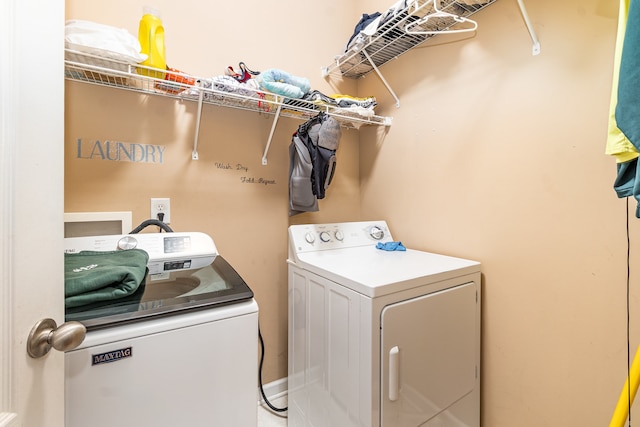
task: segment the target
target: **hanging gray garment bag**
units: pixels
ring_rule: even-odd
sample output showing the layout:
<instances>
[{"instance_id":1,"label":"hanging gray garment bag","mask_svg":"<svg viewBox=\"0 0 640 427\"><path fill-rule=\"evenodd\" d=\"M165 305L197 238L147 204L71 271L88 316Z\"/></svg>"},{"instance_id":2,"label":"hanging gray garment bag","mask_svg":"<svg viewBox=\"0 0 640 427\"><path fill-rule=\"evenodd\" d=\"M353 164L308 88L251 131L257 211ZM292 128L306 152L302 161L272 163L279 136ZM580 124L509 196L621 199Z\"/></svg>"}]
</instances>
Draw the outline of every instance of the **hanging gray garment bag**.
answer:
<instances>
[{"instance_id":1,"label":"hanging gray garment bag","mask_svg":"<svg viewBox=\"0 0 640 427\"><path fill-rule=\"evenodd\" d=\"M325 197L325 193L334 176L336 164L336 153L341 135L340 123L332 117L322 112L301 125L293 136L289 149L290 153L289 188L290 216L300 213L319 210L317 200Z\"/></svg>"},{"instance_id":2,"label":"hanging gray garment bag","mask_svg":"<svg viewBox=\"0 0 640 427\"><path fill-rule=\"evenodd\" d=\"M311 178L312 190L314 195L319 199L325 198L325 192L332 180L335 173L336 163L336 152L338 148L341 135L341 130L339 122L332 117L323 113L321 113L300 126L296 134L309 150L313 167Z\"/></svg>"},{"instance_id":3,"label":"hanging gray garment bag","mask_svg":"<svg viewBox=\"0 0 640 427\"><path fill-rule=\"evenodd\" d=\"M294 134L289 149L290 159L289 182L289 215L292 216L300 213L318 211L318 203L316 198L312 191L311 178L313 167L310 154L305 144Z\"/></svg>"}]
</instances>

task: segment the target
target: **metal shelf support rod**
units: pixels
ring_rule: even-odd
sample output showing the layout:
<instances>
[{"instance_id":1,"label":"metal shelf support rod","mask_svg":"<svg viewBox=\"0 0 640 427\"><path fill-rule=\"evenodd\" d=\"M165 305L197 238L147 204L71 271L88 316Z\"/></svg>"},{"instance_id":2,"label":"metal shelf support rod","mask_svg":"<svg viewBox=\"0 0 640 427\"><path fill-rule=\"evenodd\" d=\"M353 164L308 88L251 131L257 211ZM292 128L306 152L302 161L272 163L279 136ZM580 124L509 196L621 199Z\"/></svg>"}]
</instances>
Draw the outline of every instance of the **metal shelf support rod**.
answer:
<instances>
[{"instance_id":1,"label":"metal shelf support rod","mask_svg":"<svg viewBox=\"0 0 640 427\"><path fill-rule=\"evenodd\" d=\"M199 92L197 112L196 126L195 129L194 142L192 154L192 160L198 160L198 154L197 149L198 145L199 135L200 126L203 101L204 91L201 89Z\"/></svg>"},{"instance_id":2,"label":"metal shelf support rod","mask_svg":"<svg viewBox=\"0 0 640 427\"><path fill-rule=\"evenodd\" d=\"M379 77L387 89L396 101L396 107L399 108L400 106L400 101L398 97L397 96L375 64L366 50L367 49L362 49L362 51L371 65L373 69Z\"/></svg>"},{"instance_id":3,"label":"metal shelf support rod","mask_svg":"<svg viewBox=\"0 0 640 427\"><path fill-rule=\"evenodd\" d=\"M267 156L271 143L277 124L282 108L282 103L279 103L278 106L272 125L268 139L265 148L262 158L262 165L267 165Z\"/></svg>"},{"instance_id":4,"label":"metal shelf support rod","mask_svg":"<svg viewBox=\"0 0 640 427\"><path fill-rule=\"evenodd\" d=\"M517 0L519 6L524 20L533 42L532 53L533 56L540 54L541 46L540 48L540 43L536 35L530 20L526 9L523 0Z\"/></svg>"}]
</instances>

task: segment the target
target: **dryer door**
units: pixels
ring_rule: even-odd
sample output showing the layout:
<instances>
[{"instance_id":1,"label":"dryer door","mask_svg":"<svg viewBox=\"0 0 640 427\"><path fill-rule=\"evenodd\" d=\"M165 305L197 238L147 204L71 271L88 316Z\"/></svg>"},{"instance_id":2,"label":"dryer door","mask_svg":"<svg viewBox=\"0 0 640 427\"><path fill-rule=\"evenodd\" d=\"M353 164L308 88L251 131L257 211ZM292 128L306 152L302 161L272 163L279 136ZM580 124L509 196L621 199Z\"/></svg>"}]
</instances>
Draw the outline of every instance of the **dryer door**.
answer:
<instances>
[{"instance_id":1,"label":"dryer door","mask_svg":"<svg viewBox=\"0 0 640 427\"><path fill-rule=\"evenodd\" d=\"M467 426L476 424L468 421L468 414L457 414L456 410L462 398L469 397L478 400L477 364L479 360L479 310L476 294L477 287L474 282L462 285L387 306L382 312L381 345L381 426L410 427L427 425ZM461 406L474 412L478 403L472 402Z\"/></svg>"}]
</instances>

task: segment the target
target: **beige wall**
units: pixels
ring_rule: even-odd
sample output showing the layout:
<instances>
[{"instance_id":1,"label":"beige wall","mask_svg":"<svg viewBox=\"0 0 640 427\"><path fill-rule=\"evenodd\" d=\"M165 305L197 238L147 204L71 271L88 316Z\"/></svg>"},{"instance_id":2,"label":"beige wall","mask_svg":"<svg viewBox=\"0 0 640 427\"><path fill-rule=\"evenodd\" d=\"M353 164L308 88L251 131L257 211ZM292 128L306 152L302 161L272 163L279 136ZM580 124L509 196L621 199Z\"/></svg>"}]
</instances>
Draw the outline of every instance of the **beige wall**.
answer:
<instances>
[{"instance_id":1,"label":"beige wall","mask_svg":"<svg viewBox=\"0 0 640 427\"><path fill-rule=\"evenodd\" d=\"M516 426L606 425L625 377L626 350L625 279L625 202L617 199L611 187L615 174L614 160L604 155L617 11L616 0L541 0L525 2L542 44L542 54L531 56L531 42L515 0L501 0L476 16L481 28L473 38L459 42L455 36L440 36L381 68L402 102L399 109L374 73L357 82L323 81L319 71L340 51L361 13L387 9L389 1L280 1L277 9L264 2L174 2L155 0L165 23L168 64L202 76L219 74L242 59L253 69L276 67L310 78L314 89L379 97L378 114L393 116L393 126L344 131L338 158L337 176L319 213L289 218L287 212L288 143L299 121L281 118L265 167L260 162L272 117L205 105L198 161L190 160L195 112L193 104L71 83L67 83L65 211L133 210L135 224L148 217L150 197L171 197L173 229L207 231L256 293L267 350L264 382L286 377L286 228L290 222L326 222L384 218L389 221L394 236L410 247L475 259L483 262L483 426ZM75 150L78 138L165 145L164 164L139 164L78 159ZM87 2L67 0L67 17L120 26L135 34L143 1ZM243 176L276 180L273 186L242 184ZM247 170L219 169L219 164L240 165ZM639 231L631 206L631 233ZM632 349L640 337L632 328Z\"/></svg>"},{"instance_id":2,"label":"beige wall","mask_svg":"<svg viewBox=\"0 0 640 427\"><path fill-rule=\"evenodd\" d=\"M483 425L488 426L607 426L625 378L626 350L625 321L625 202L617 199L611 187L615 174L614 159L604 156L618 1L529 0L525 3L542 44L542 55L531 56L531 42L515 0L502 0L476 15L480 27L473 40L446 44L454 35L433 39L428 48L415 50L384 68L385 76L403 102L398 110L378 80L366 78L358 91L378 94L386 108L379 113L394 116L394 124L383 138L374 138L375 129L360 131L362 217L387 217L394 235L410 247L476 259L483 263ZM639 340L636 327L632 331L632 354ZM637 219L632 218L632 232L638 229Z\"/></svg>"},{"instance_id":3,"label":"beige wall","mask_svg":"<svg viewBox=\"0 0 640 427\"><path fill-rule=\"evenodd\" d=\"M196 104L71 82L66 84L65 212L132 210L134 226L150 217L150 197L171 197L171 226L176 231L201 231L212 235L221 254L232 263L254 291L260 310L260 324L266 346L264 377L265 383L287 376L287 228L290 223L349 221L360 216L359 196L358 131L344 129L339 154L338 173L326 199L320 202L320 212L288 218L288 147L292 134L302 122L287 118L280 118L268 156L268 165L262 166L261 159L274 116L204 105L196 162L191 159L196 119ZM204 77L221 75L229 64L237 69L240 60L253 69L279 68L310 79L313 87L328 94L333 90L321 77L321 66L331 59L352 27L352 15L340 0L309 3L292 0L281 2L276 10L264 2L204 2L189 0L179 3L155 0L153 4L161 11L165 29L167 62L172 67ZM66 19L84 19L124 28L135 35L145 1L90 2L66 0ZM78 138L85 144L95 140L160 145L165 147L162 164L119 162L77 157ZM332 25L345 29L343 34L333 35L317 25L317 17L331 16ZM244 177L274 181L275 185L243 184ZM354 94L355 82L347 82L345 92Z\"/></svg>"}]
</instances>

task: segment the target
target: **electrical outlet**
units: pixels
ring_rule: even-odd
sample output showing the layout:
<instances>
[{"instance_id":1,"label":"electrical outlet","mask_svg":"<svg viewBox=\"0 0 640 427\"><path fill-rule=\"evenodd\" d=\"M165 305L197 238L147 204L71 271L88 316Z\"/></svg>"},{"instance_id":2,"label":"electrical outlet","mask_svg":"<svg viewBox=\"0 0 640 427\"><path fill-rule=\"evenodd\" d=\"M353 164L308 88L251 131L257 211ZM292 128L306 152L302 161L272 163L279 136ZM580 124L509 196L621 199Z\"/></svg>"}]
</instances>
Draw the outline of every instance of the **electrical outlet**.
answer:
<instances>
[{"instance_id":1,"label":"electrical outlet","mask_svg":"<svg viewBox=\"0 0 640 427\"><path fill-rule=\"evenodd\" d=\"M151 219L159 219L158 213L164 214L162 221L167 224L171 223L170 222L170 198L151 198Z\"/></svg>"}]
</instances>

